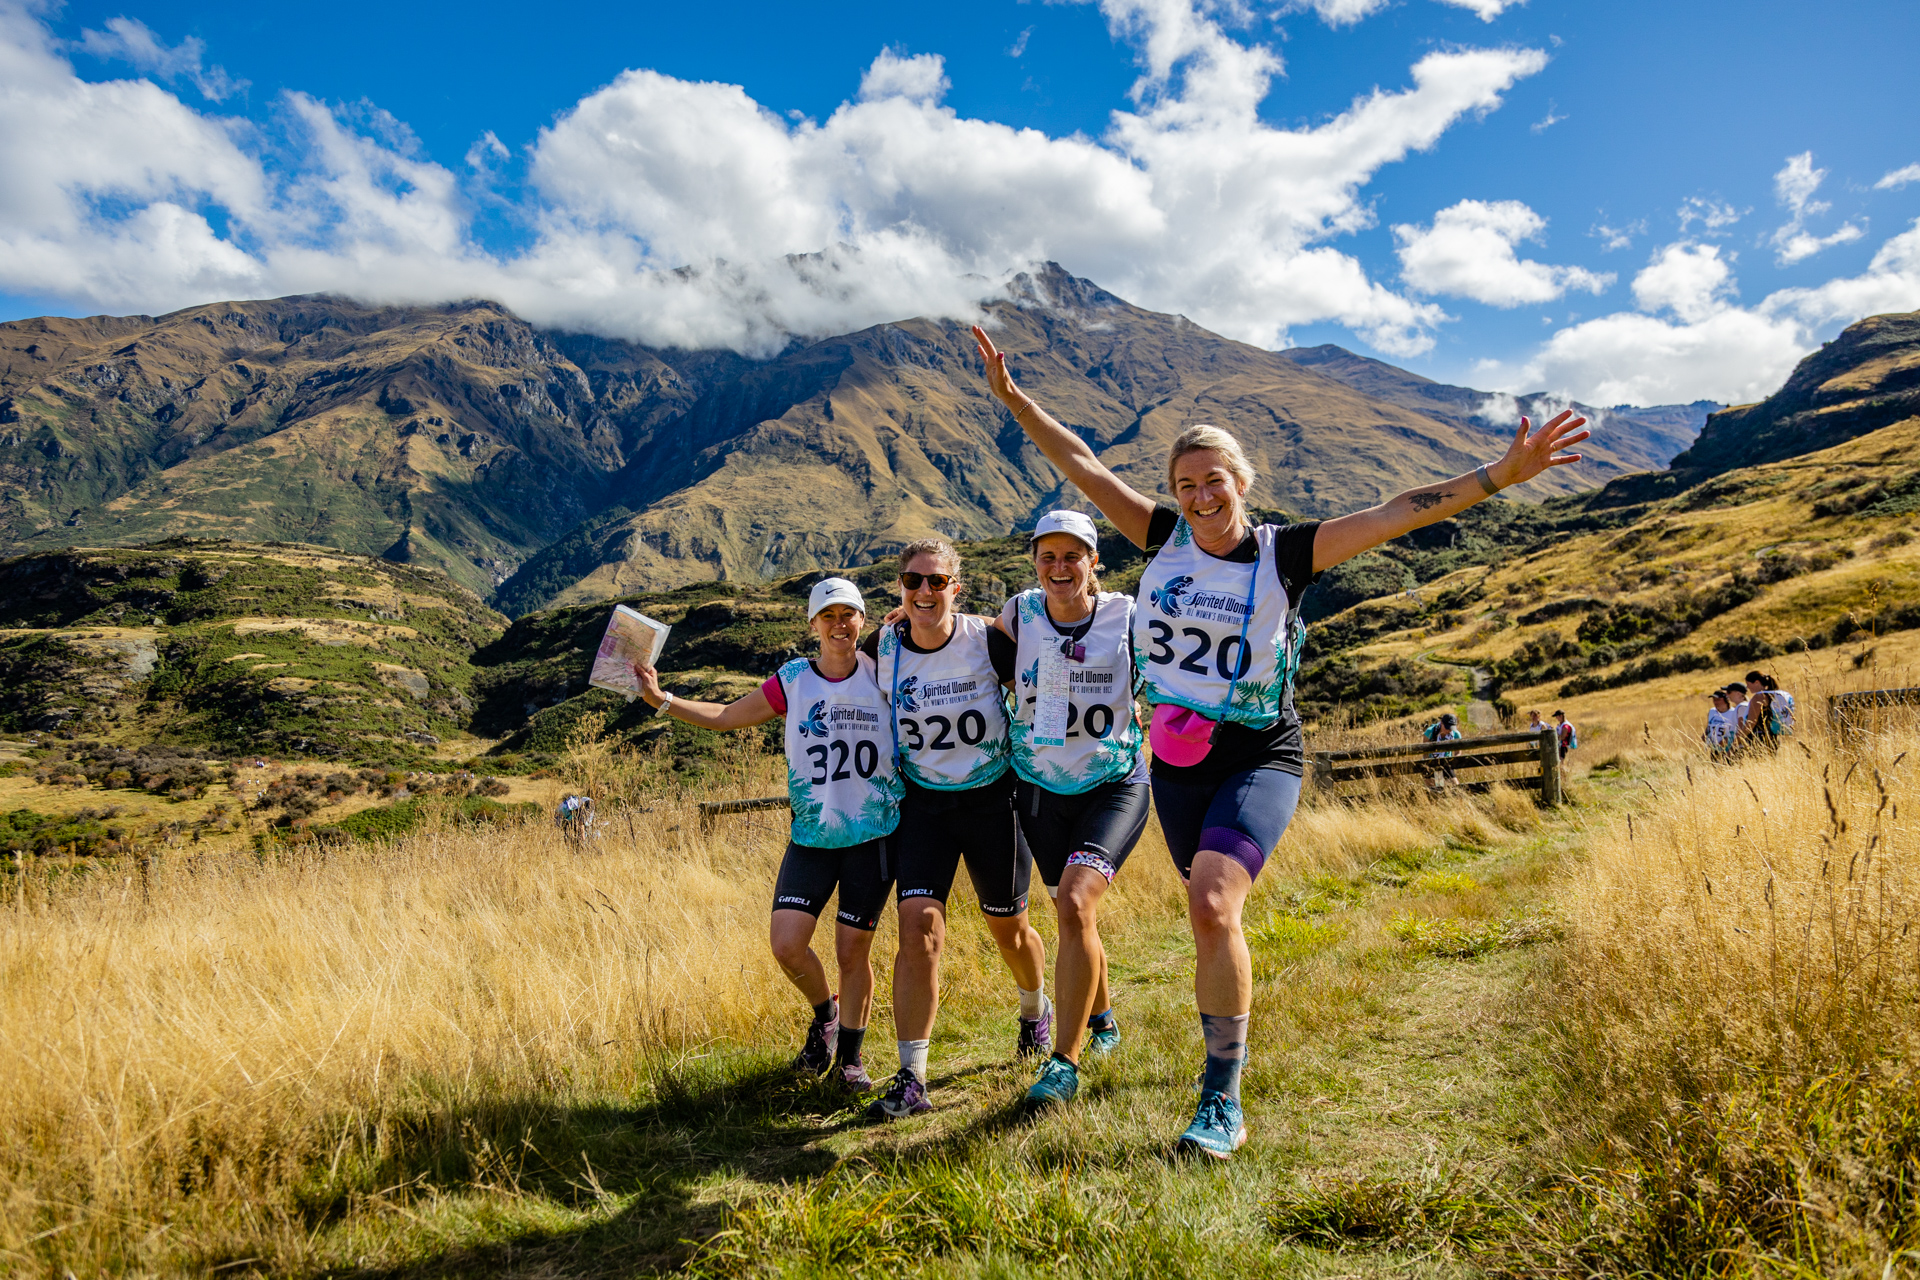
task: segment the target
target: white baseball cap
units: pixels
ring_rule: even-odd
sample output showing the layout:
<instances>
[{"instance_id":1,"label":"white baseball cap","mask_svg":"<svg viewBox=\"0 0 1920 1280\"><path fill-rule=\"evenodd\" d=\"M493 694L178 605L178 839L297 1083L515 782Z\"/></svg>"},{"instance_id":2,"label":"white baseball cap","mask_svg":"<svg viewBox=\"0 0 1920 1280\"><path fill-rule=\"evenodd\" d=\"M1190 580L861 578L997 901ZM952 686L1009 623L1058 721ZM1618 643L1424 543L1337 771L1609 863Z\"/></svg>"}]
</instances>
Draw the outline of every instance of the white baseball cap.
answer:
<instances>
[{"instance_id":1,"label":"white baseball cap","mask_svg":"<svg viewBox=\"0 0 1920 1280\"><path fill-rule=\"evenodd\" d=\"M1029 545L1048 534L1061 533L1076 538L1098 554L1098 535L1093 520L1085 514L1069 510L1057 510L1048 513L1040 519L1029 539Z\"/></svg>"},{"instance_id":2,"label":"white baseball cap","mask_svg":"<svg viewBox=\"0 0 1920 1280\"><path fill-rule=\"evenodd\" d=\"M833 604L849 604L865 616L867 611L860 591L854 583L844 578L830 577L818 582L811 588L807 616L809 622L824 608Z\"/></svg>"}]
</instances>

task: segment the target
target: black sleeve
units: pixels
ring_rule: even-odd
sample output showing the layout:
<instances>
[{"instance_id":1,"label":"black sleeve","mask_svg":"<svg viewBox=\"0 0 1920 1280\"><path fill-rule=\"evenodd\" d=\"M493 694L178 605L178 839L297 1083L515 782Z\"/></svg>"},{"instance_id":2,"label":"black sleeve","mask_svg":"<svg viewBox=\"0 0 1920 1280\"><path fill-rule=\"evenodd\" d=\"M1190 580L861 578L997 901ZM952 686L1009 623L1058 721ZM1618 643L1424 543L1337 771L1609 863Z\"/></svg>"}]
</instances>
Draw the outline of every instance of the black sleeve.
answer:
<instances>
[{"instance_id":1,"label":"black sleeve","mask_svg":"<svg viewBox=\"0 0 1920 1280\"><path fill-rule=\"evenodd\" d=\"M1289 595L1295 599L1318 579L1313 567L1314 545L1320 521L1307 522L1275 527L1274 548L1278 575L1288 588Z\"/></svg>"},{"instance_id":2,"label":"black sleeve","mask_svg":"<svg viewBox=\"0 0 1920 1280\"><path fill-rule=\"evenodd\" d=\"M1157 503L1150 517L1145 548L1146 557L1150 560L1172 535L1180 519L1180 513L1177 507Z\"/></svg>"},{"instance_id":3,"label":"black sleeve","mask_svg":"<svg viewBox=\"0 0 1920 1280\"><path fill-rule=\"evenodd\" d=\"M877 627L859 643L859 651L877 662L877 652L881 628Z\"/></svg>"},{"instance_id":4,"label":"black sleeve","mask_svg":"<svg viewBox=\"0 0 1920 1280\"><path fill-rule=\"evenodd\" d=\"M1012 679L1016 670L1017 644L997 627L989 627L987 635L990 662L997 678L1003 683Z\"/></svg>"}]
</instances>

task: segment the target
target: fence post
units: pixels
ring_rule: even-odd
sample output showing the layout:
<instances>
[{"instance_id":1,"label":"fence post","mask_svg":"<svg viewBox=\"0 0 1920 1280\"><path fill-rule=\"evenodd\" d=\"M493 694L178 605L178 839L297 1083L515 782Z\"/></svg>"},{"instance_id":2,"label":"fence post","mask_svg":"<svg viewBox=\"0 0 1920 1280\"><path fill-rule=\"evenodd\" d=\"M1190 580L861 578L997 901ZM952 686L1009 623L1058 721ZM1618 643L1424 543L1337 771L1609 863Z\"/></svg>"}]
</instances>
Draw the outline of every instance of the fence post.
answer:
<instances>
[{"instance_id":1,"label":"fence post","mask_svg":"<svg viewBox=\"0 0 1920 1280\"><path fill-rule=\"evenodd\" d=\"M1313 753L1313 768L1312 783L1317 788L1330 788L1334 785L1331 752L1322 751Z\"/></svg>"},{"instance_id":2,"label":"fence post","mask_svg":"<svg viewBox=\"0 0 1920 1280\"><path fill-rule=\"evenodd\" d=\"M1563 803L1560 762L1556 730L1551 727L1540 730L1539 743L1541 777L1540 792L1543 806L1556 807Z\"/></svg>"}]
</instances>

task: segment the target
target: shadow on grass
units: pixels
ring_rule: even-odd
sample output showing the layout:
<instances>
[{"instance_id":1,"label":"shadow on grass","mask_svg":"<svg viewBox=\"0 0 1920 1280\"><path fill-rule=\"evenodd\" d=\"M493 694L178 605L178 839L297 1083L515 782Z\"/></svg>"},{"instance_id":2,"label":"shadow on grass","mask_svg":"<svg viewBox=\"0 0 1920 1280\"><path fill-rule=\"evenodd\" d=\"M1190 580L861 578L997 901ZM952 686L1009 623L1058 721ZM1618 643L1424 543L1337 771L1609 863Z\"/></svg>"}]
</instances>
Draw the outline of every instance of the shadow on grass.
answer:
<instances>
[{"instance_id":1,"label":"shadow on grass","mask_svg":"<svg viewBox=\"0 0 1920 1280\"><path fill-rule=\"evenodd\" d=\"M447 1248L388 1267L325 1267L330 1276L410 1278L537 1273L634 1275L676 1270L725 1224L726 1205L701 1198L702 1187L738 1177L764 1185L818 1179L838 1162L819 1139L863 1123L861 1100L822 1079L798 1077L788 1065L754 1057L729 1057L656 1069L644 1104L569 1107L537 1095L503 1099L491 1105L433 1108L430 1115L389 1134L385 1156L377 1164L302 1196L298 1208L308 1232L344 1225L355 1212L390 1210L422 1223L424 1242L433 1240L437 1218L490 1241ZM456 1207L467 1193L483 1193L486 1202L465 1210ZM229 1262L223 1258L206 1258L206 1271Z\"/></svg>"}]
</instances>

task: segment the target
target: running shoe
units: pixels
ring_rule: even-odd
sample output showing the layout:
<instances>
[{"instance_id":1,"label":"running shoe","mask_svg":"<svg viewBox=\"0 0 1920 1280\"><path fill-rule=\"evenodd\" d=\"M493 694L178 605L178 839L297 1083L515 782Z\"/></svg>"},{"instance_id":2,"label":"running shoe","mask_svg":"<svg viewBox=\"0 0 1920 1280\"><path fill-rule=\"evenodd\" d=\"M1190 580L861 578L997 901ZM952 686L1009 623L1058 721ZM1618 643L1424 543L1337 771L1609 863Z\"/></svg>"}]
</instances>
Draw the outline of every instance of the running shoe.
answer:
<instances>
[{"instance_id":1,"label":"running shoe","mask_svg":"<svg viewBox=\"0 0 1920 1280\"><path fill-rule=\"evenodd\" d=\"M1024 1105L1030 1112L1071 1102L1077 1094L1079 1087L1078 1072L1074 1064L1058 1057L1050 1056L1041 1066L1037 1077L1025 1096Z\"/></svg>"},{"instance_id":2,"label":"running shoe","mask_svg":"<svg viewBox=\"0 0 1920 1280\"><path fill-rule=\"evenodd\" d=\"M1121 1042L1121 1036L1116 1022L1103 1029L1089 1029L1083 1057L1102 1058L1112 1054L1118 1047Z\"/></svg>"},{"instance_id":3,"label":"running shoe","mask_svg":"<svg viewBox=\"0 0 1920 1280\"><path fill-rule=\"evenodd\" d=\"M1176 1152L1205 1154L1221 1161L1228 1158L1248 1139L1241 1106L1237 1100L1217 1091L1203 1093L1193 1121L1176 1143Z\"/></svg>"},{"instance_id":4,"label":"running shoe","mask_svg":"<svg viewBox=\"0 0 1920 1280\"><path fill-rule=\"evenodd\" d=\"M875 1087L874 1082L861 1062L843 1063L837 1070L837 1077L841 1086L852 1092L869 1092Z\"/></svg>"},{"instance_id":5,"label":"running shoe","mask_svg":"<svg viewBox=\"0 0 1920 1280\"><path fill-rule=\"evenodd\" d=\"M928 1112L932 1109L925 1086L910 1068L902 1068L893 1077L885 1093L868 1107L868 1119L879 1121L903 1119Z\"/></svg>"},{"instance_id":6,"label":"running shoe","mask_svg":"<svg viewBox=\"0 0 1920 1280\"><path fill-rule=\"evenodd\" d=\"M839 1030L839 1018L837 1007L835 1014L824 1023L816 1021L810 1023L802 1050L793 1062L794 1069L816 1075L825 1074L833 1067L837 1050Z\"/></svg>"},{"instance_id":7,"label":"running shoe","mask_svg":"<svg viewBox=\"0 0 1920 1280\"><path fill-rule=\"evenodd\" d=\"M1016 1055L1021 1058L1051 1054L1053 1045L1052 1033L1054 1008L1049 999L1039 1017L1033 1019L1019 1018L1019 1036Z\"/></svg>"}]
</instances>

